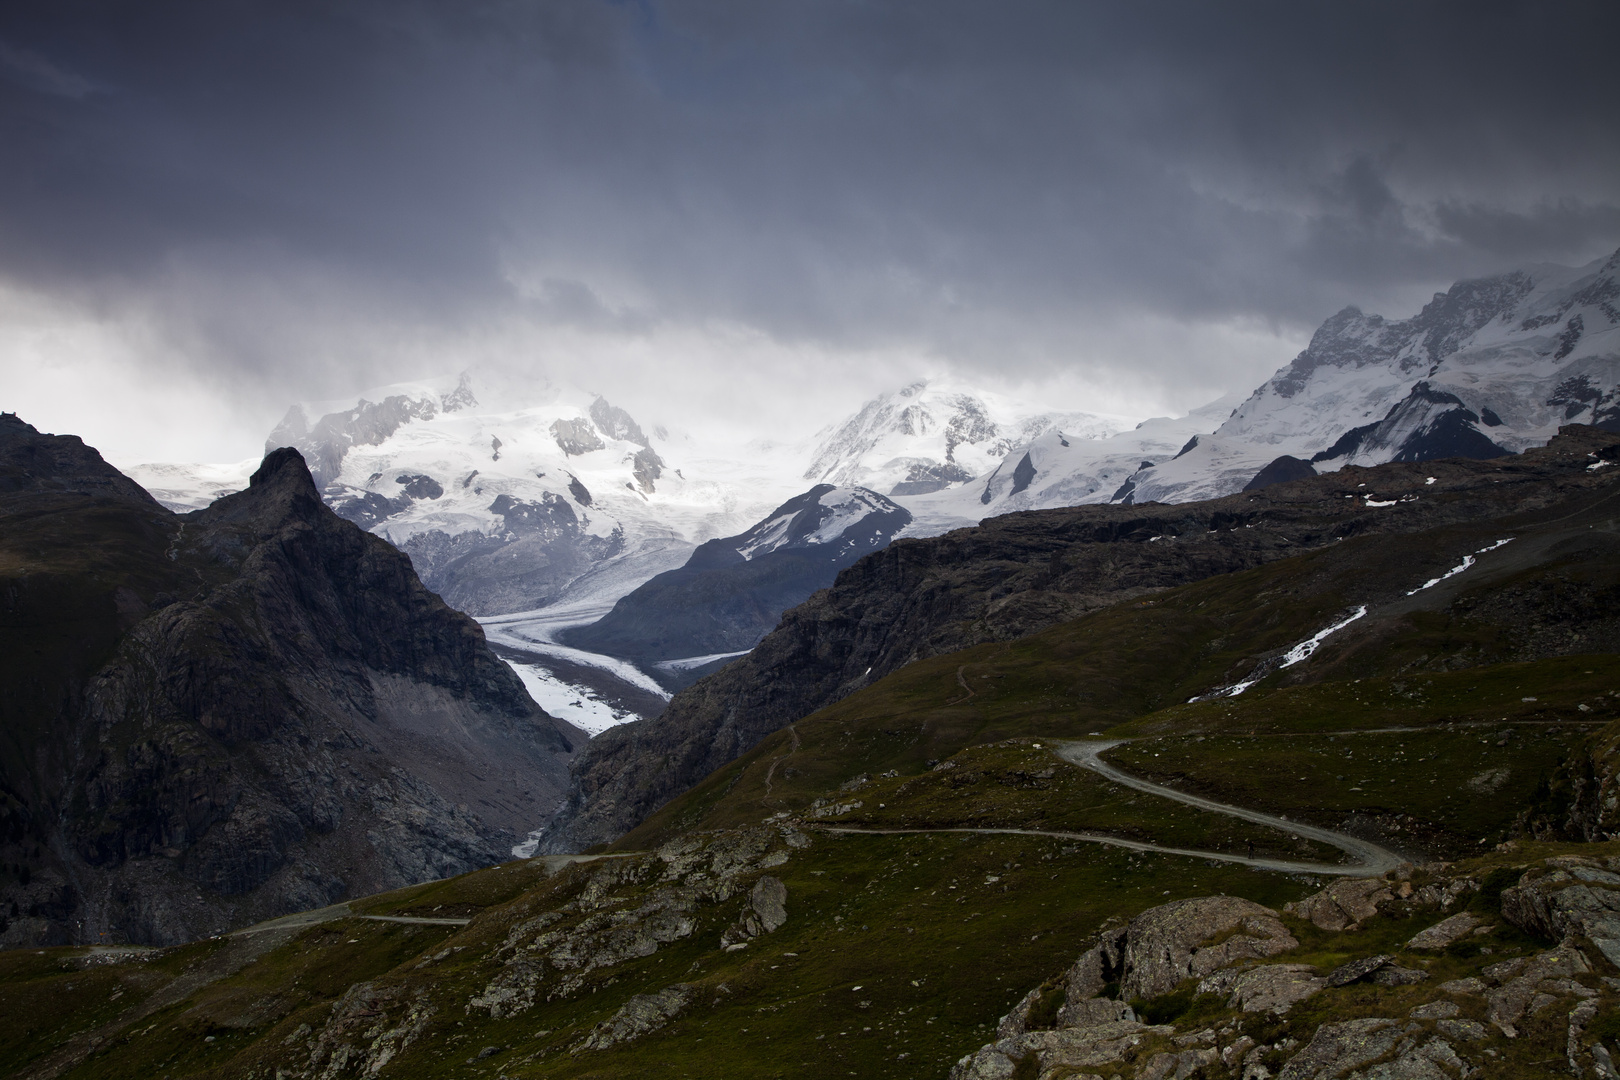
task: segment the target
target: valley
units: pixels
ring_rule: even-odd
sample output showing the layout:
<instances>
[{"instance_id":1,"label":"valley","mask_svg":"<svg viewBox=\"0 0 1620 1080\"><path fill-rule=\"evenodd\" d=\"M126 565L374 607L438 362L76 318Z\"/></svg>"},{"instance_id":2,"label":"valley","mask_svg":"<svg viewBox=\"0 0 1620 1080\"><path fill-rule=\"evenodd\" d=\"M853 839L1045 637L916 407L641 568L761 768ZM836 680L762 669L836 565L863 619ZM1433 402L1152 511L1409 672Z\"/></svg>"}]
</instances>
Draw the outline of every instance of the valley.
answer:
<instances>
[{"instance_id":1,"label":"valley","mask_svg":"<svg viewBox=\"0 0 1620 1080\"><path fill-rule=\"evenodd\" d=\"M1613 2L1337 3L510 0L9 1L0 13L0 1080L1620 1080L1620 101Z\"/></svg>"},{"instance_id":2,"label":"valley","mask_svg":"<svg viewBox=\"0 0 1620 1080\"><path fill-rule=\"evenodd\" d=\"M811 471L725 492L665 437L600 399L481 411L473 381L414 386L285 427L303 449L272 452L245 490L176 516L85 448L10 419L11 574L20 583L91 581L79 603L93 638L57 614L40 623L92 647L55 651L73 737L30 763L15 736L8 751L0 910L0 1050L18 1077L675 1076L1336 1080L1609 1075L1620 975L1620 448L1601 392L1576 396L1596 424L1562 424L1569 402L1518 410L1461 394L1490 382L1489 357L1538 355L1546 326L1602 304L1615 260L1579 271L1464 282L1405 324L1343 313L1250 401L1119 431L1075 414L1024 415L920 384L867 407L824 439ZM204 682L291 703L195 711L174 628L195 625L223 667ZM89 572L27 538L81 523L124 544L64 546ZM217 493L227 472L154 472L166 497ZM395 600L376 628L349 613L357 573ZM1534 379L1613 367L1566 332L1569 348ZM195 823L151 791L202 791L224 786ZM1350 383L1363 386L1363 423L1342 407ZM478 613L476 623L441 603L425 582ZM131 768L171 779L118 787ZM806 448L761 457L762 476Z\"/></svg>"},{"instance_id":3,"label":"valley","mask_svg":"<svg viewBox=\"0 0 1620 1080\"><path fill-rule=\"evenodd\" d=\"M1123 598L1039 629L918 658L781 726L590 856L539 856L375 896L233 937L135 954L58 947L0 955L0 993L56 1002L63 1011L3 1034L23 1076L803 1076L992 1077L1029 1066L1032 1075L1255 1076L1326 1077L1357 1053L1453 1075L1529 1077L1598 1068L1614 1013L1611 898L1620 899L1612 748L1620 738L1620 666L1612 644L1620 472L1591 467L1620 452L1620 436L1571 426L1550 447L1508 460L1380 466L1348 477L1395 504L1311 520L1285 508L1341 502L1346 479L1315 478L1272 490L1265 514L1298 552ZM1214 543L1203 518L1180 512L1177 544ZM1166 524L1148 517L1135 545L1156 549ZM1275 661L1313 638L1316 650L1289 667ZM1233 539L1258 532L1230 517ZM1419 515L1399 526L1378 513Z\"/></svg>"}]
</instances>

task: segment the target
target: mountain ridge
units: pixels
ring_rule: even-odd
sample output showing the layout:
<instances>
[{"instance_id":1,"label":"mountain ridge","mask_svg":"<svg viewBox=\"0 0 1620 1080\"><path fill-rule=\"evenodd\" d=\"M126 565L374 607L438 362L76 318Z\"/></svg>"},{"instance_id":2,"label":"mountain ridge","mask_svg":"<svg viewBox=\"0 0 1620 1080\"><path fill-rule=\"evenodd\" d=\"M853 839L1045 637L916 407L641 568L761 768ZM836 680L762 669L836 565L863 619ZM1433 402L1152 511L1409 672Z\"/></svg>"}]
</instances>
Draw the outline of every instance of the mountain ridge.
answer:
<instances>
[{"instance_id":1,"label":"mountain ridge","mask_svg":"<svg viewBox=\"0 0 1620 1080\"><path fill-rule=\"evenodd\" d=\"M747 532L702 543L682 567L657 576L624 597L599 622L563 633L564 644L649 663L670 673L673 685L685 685L704 664L685 670L669 668L668 661L747 651L777 625L783 612L834 580L839 570L871 551L880 549L913 522L910 513L887 498L865 488L819 484L775 509Z\"/></svg>"},{"instance_id":2,"label":"mountain ridge","mask_svg":"<svg viewBox=\"0 0 1620 1080\"><path fill-rule=\"evenodd\" d=\"M14 945L53 940L174 942L261 917L496 862L554 795L583 733L539 711L511 670L489 653L479 626L426 590L394 547L331 514L296 450L269 453L247 488L190 515L172 515L75 438L43 435L10 414L0 418L0 571L6 579L7 731L3 778L7 821L0 839L10 865L31 868L0 886L0 903L13 905L2 940Z\"/></svg>"}]
</instances>

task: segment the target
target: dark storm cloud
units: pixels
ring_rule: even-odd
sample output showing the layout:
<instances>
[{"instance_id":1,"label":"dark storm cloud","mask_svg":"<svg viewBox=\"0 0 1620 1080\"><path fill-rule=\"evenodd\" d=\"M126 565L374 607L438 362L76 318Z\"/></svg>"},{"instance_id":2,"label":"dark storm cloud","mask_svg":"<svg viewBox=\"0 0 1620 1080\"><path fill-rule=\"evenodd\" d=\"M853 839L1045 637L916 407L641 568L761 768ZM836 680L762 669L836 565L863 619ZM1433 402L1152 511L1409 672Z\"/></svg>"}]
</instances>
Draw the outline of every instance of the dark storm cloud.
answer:
<instances>
[{"instance_id":1,"label":"dark storm cloud","mask_svg":"<svg viewBox=\"0 0 1620 1080\"><path fill-rule=\"evenodd\" d=\"M728 319L778 338L844 346L905 345L967 363L1051 363L1072 351L1101 312L1136 311L1185 320L1246 318L1307 327L1348 301L1375 308L1460 277L1534 260L1590 257L1620 242L1620 95L1611 67L1620 27L1613 4L916 2L355 2L12 2L0 14L0 274L27 287L89 296L162 294L158 319L184 311L218 363L271 364L302 281L355 320L470 325L494 313L622 333Z\"/></svg>"}]
</instances>

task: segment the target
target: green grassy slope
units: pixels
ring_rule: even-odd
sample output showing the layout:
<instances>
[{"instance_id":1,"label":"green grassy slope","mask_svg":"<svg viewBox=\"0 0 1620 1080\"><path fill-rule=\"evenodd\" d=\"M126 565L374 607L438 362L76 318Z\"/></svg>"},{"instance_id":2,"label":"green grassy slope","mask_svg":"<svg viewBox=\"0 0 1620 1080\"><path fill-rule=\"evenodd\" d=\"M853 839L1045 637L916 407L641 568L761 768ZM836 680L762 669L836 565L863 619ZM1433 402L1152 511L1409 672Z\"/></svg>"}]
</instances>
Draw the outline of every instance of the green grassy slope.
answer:
<instances>
[{"instance_id":1,"label":"green grassy slope","mask_svg":"<svg viewBox=\"0 0 1620 1080\"><path fill-rule=\"evenodd\" d=\"M491 958L511 927L536 910L577 904L593 879L590 865L542 878L537 863L494 869L376 899L373 908L477 909L466 929L392 924L349 917L299 931L232 972L231 954L244 939L203 942L121 962L66 948L0 954L0 1047L12 1075L116 1078L309 1075L309 1041L362 985L385 1000L395 991L427 1017L382 1073L397 1076L941 1077L958 1057L988 1040L995 1020L1029 989L1058 976L1100 925L1174 898L1219 893L1243 895L1276 907L1311 890L1306 880L1179 859L1012 837L913 836L824 838L777 870L789 890L789 924L741 952L720 952L716 942L735 905L714 905L689 939L597 973L580 994L498 1020L466 1007L493 970ZM694 1004L660 1032L604 1051L573 1049L635 994L654 992L678 980L694 987ZM1418 915L1372 923L1366 931L1331 934L1289 918L1301 948L1288 958L1327 970L1353 957L1391 950L1434 919ZM1396 1015L1419 999L1411 989L1355 986L1315 999L1291 1018L1300 1024L1363 1015ZM1421 962L1435 979L1462 977L1499 957L1545 946L1501 924L1491 937ZM1567 851L1607 856L1620 852L1614 845L1531 844L1457 867L1485 880L1493 869ZM1144 1005L1156 1019L1203 1025L1231 1014L1216 1001L1183 993ZM1521 1064L1505 1058L1503 1076L1536 1076L1528 1052ZM401 1010L383 1004L380 1017L392 1025ZM1474 902L1483 915L1495 914L1485 895ZM632 886L617 893L633 900L648 890ZM1259 1033L1269 1020L1240 1016Z\"/></svg>"},{"instance_id":2,"label":"green grassy slope","mask_svg":"<svg viewBox=\"0 0 1620 1080\"><path fill-rule=\"evenodd\" d=\"M835 834L819 826L926 829L1007 827L1091 832L1201 850L1337 862L1336 850L1114 784L1057 756L1056 741L1099 734L1128 740L1108 758L1127 771L1180 789L1376 840L1419 862L1444 858L1488 885L1471 901L1495 928L1442 955L1401 958L1441 981L1544 946L1497 919L1495 895L1530 862L1559 852L1620 855L1620 843L1499 843L1532 808L1552 822L1582 804L1571 780L1620 739L1620 659L1613 644L1614 527L1600 491L1579 504L1412 537L1350 539L1257 569L1158 593L1023 638L917 662L774 735L676 800L614 846L622 857L560 868L534 859L375 897L322 924L121 958L59 948L0 956L0 1051L19 1077L409 1076L414 1077L943 1077L954 1061L988 1041L998 1018L1028 990L1058 977L1101 926L1172 899L1225 892L1276 907L1314 891L1326 879L1048 837L971 833ZM533 1005L508 1011L483 1005L533 941L578 941L644 926L668 891L684 889L691 931L596 966L561 960L534 985ZM1398 910L1358 931L1334 934L1289 918L1300 947L1289 958L1325 969L1377 950L1393 951L1432 918ZM1418 990L1357 984L1322 993L1291 1018L1303 1026L1357 1016L1404 1016ZM687 984L690 1004L661 1030L600 1050L583 1043L637 996ZM768 872L786 885L787 923L734 952L721 947L753 883ZM1232 1011L1185 985L1143 1011L1184 1025L1235 1023L1270 1039L1276 1021ZM1519 1041L1490 1036L1501 1076L1540 1076L1558 1033L1527 1020ZM1362 603L1370 610L1297 667L1270 669L1279 654ZM676 869L700 845L758 848L739 871ZM1446 583L1407 597L1410 590L1507 534L1514 543ZM364 915L471 918L465 927L368 921ZM1243 695L1190 702L1216 688L1262 675Z\"/></svg>"},{"instance_id":3,"label":"green grassy slope","mask_svg":"<svg viewBox=\"0 0 1620 1080\"><path fill-rule=\"evenodd\" d=\"M990 644L916 663L776 734L662 809L615 845L623 850L652 844L686 829L735 825L806 808L812 800L861 773L914 775L968 747L1013 738L1070 738L1105 733L1124 737L1250 730L1289 735L1373 727L1428 727L1421 754L1395 737L1363 736L1360 762L1329 770L1272 757L1291 750L1276 739L1259 746L1196 744L1175 776L1218 795L1224 782L1260 807L1333 816L1359 812L1434 817L1436 855L1508 827L1523 800L1597 721L1615 715L1620 678L1614 651L1586 652L1609 642L1620 606L1604 602L1617 573L1612 527L1598 533L1587 519L1606 520L1601 506L1564 521L1504 523L1520 536L1500 557L1412 598L1404 593L1502 535L1504 522L1411 537L1360 539L1124 604L1010 643ZM1370 602L1370 614L1334 636L1308 662L1267 676L1241 696L1188 705L1188 699L1252 676L1258 664L1327 626L1354 604ZM1459 784L1511 763L1510 775L1464 814ZM1514 727L1509 746L1475 751L1480 724ZM1452 818L1413 785L1454 795ZM1577 607L1561 597L1570 591L1587 598Z\"/></svg>"}]
</instances>

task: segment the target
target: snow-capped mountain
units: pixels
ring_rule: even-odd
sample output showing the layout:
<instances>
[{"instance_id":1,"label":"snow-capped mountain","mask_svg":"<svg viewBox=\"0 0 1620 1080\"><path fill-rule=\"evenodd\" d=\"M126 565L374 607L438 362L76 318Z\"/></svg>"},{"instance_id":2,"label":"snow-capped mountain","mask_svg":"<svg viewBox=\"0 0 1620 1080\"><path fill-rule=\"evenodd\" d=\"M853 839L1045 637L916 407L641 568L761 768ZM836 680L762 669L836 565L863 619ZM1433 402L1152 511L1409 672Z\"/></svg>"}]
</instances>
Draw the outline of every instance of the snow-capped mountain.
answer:
<instances>
[{"instance_id":1,"label":"snow-capped mountain","mask_svg":"<svg viewBox=\"0 0 1620 1080\"><path fill-rule=\"evenodd\" d=\"M1057 427L1076 439L1097 439L1129 427L1129 422L1119 417L1077 412L1039 411L1005 398L940 380L924 380L868 401L859 412L825 431L803 476L812 482L863 486L895 496L913 496L942 490L970 481L996 468L1008 452Z\"/></svg>"},{"instance_id":2,"label":"snow-capped mountain","mask_svg":"<svg viewBox=\"0 0 1620 1080\"><path fill-rule=\"evenodd\" d=\"M1148 421L1134 432L1079 445L1054 431L1007 455L981 494L985 514L1088 502L1185 502L1243 491L1271 462L1294 457L1319 472L1399 460L1416 461L1452 456L1492 457L1543 444L1565 423L1578 422L1620 427L1620 264L1619 253L1577 269L1547 265L1459 283L1436 297L1411 319L1392 321L1349 307L1324 322L1303 352L1229 412L1225 398L1178 421ZM948 507L964 510L965 488L928 509L911 506L920 519L932 519ZM1187 440L1170 453L1146 440L1184 431ZM1136 454L1116 452L1134 443L1143 451L1133 469L1120 473ZM1264 479L1304 474L1300 467L1274 469Z\"/></svg>"},{"instance_id":3,"label":"snow-capped mountain","mask_svg":"<svg viewBox=\"0 0 1620 1080\"><path fill-rule=\"evenodd\" d=\"M407 550L423 580L453 605L482 616L491 637L530 679L546 679L547 708L595 727L646 709L661 694L657 681L622 658L667 665L657 673L666 686L680 662L747 648L818 581L897 534L927 536L1012 511L1101 502L1192 501L1339 467L1459 455L1485 458L1545 443L1563 422L1620 426L1620 253L1578 269L1543 265L1457 284L1410 319L1391 321L1350 307L1324 322L1303 352L1247 397L1233 394L1182 417L1150 419L1130 428L1117 416L1036 409L947 380L922 381L877 397L806 445L720 445L700 434L648 429L598 395L547 385L487 386L468 376L384 387L345 401L294 407L266 443L299 447L334 509ZM243 485L255 462L215 466L145 465L128 471L174 510L193 509ZM611 683L593 706L579 704L592 693L587 667Z\"/></svg>"},{"instance_id":4,"label":"snow-capped mountain","mask_svg":"<svg viewBox=\"0 0 1620 1080\"><path fill-rule=\"evenodd\" d=\"M727 565L742 561L755 561L777 551L812 550L829 553L834 561L846 558L850 552L877 550L911 521L911 514L891 500L869 489L821 484L781 505L770 516L739 536L709 541L692 558L707 565Z\"/></svg>"},{"instance_id":5,"label":"snow-capped mountain","mask_svg":"<svg viewBox=\"0 0 1620 1080\"><path fill-rule=\"evenodd\" d=\"M987 474L950 490L899 499L915 516L916 523L907 535L929 535L1013 511L1112 501L1129 495L1132 476L1174 457L1190 440L1228 418L1240 398L1231 394L1179 418L1153 418L1138 424L1135 428L1102 437L1075 437L1062 427L1055 427L1009 453Z\"/></svg>"},{"instance_id":6,"label":"snow-capped mountain","mask_svg":"<svg viewBox=\"0 0 1620 1080\"><path fill-rule=\"evenodd\" d=\"M571 646L643 662L656 669L667 686L680 686L715 664L746 651L777 625L782 613L833 582L839 570L886 545L912 522L912 514L895 502L869 489L821 484L784 503L740 535L709 541L696 549L683 567L661 573L623 598L596 624L563 632L560 640Z\"/></svg>"},{"instance_id":7,"label":"snow-capped mountain","mask_svg":"<svg viewBox=\"0 0 1620 1080\"><path fill-rule=\"evenodd\" d=\"M620 595L658 572L681 564L695 545L752 521L787 493L791 467L761 455L732 454L726 481L708 478L691 445L672 445L602 398L552 387L526 388L532 403L514 406L512 393L500 387L485 393L465 374L460 379L390 386L364 394L350 404L293 407L267 440L267 446L291 445L303 453L327 500L338 513L387 538L410 554L424 581L453 605L478 616L535 609L591 591Z\"/></svg>"},{"instance_id":8,"label":"snow-capped mountain","mask_svg":"<svg viewBox=\"0 0 1620 1080\"><path fill-rule=\"evenodd\" d=\"M1577 268L1546 265L1456 284L1409 320L1391 321L1349 307L1323 323L1304 352L1253 393L1226 422L1180 458L1138 477L1136 500L1185 501L1240 490L1260 468L1283 454L1310 461L1318 472L1391 461L1418 461L1450 456L1491 457L1545 444L1563 423L1580 422L1615 428L1620 418L1620 254Z\"/></svg>"},{"instance_id":9,"label":"snow-capped mountain","mask_svg":"<svg viewBox=\"0 0 1620 1080\"><path fill-rule=\"evenodd\" d=\"M138 483L168 509L181 513L204 508L223 496L245 489L253 472L257 470L263 459L257 456L240 462L212 464L150 463L124 467L123 472Z\"/></svg>"}]
</instances>

